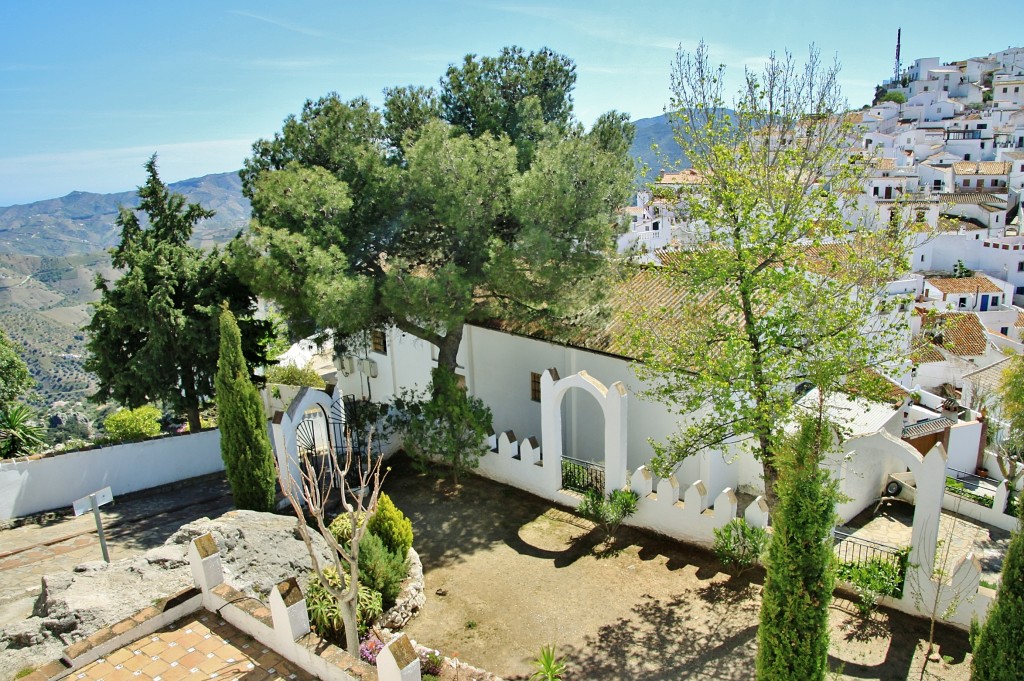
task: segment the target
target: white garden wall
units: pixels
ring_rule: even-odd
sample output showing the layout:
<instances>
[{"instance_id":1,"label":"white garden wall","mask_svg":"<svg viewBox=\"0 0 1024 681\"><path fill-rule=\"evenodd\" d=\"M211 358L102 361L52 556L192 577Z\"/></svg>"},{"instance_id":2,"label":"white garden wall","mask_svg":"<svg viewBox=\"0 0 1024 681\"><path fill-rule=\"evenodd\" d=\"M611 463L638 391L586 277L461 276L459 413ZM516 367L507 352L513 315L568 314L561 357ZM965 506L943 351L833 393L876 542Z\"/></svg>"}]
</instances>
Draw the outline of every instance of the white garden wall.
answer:
<instances>
[{"instance_id":1,"label":"white garden wall","mask_svg":"<svg viewBox=\"0 0 1024 681\"><path fill-rule=\"evenodd\" d=\"M71 507L74 501L107 486L111 487L115 498L119 495L146 489L220 471L224 468L220 452L220 434L218 429L199 433L67 453L47 458L0 462L0 521L51 510Z\"/></svg>"}]
</instances>

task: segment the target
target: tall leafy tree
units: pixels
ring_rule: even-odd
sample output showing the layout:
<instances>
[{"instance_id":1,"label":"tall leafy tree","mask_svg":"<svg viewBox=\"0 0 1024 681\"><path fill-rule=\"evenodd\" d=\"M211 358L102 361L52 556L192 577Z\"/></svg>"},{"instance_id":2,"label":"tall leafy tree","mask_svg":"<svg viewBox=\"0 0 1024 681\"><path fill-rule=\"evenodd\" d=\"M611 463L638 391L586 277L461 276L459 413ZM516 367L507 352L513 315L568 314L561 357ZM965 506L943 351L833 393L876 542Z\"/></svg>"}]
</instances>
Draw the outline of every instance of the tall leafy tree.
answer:
<instances>
[{"instance_id":1,"label":"tall leafy tree","mask_svg":"<svg viewBox=\"0 0 1024 681\"><path fill-rule=\"evenodd\" d=\"M102 298L93 305L93 317L85 329L88 333L86 368L97 376L100 386L91 399L99 401L113 400L132 409L157 400L187 417L191 431L200 430L199 412L213 396L218 347L218 305L225 300L243 328L243 353L250 368L265 363L266 322L253 319L255 296L233 273L225 256L216 249L206 253L188 244L196 224L214 214L197 203L187 204L184 196L170 191L158 176L155 154L145 165L148 180L138 190L140 202L137 210L122 207L115 223L121 228L121 243L112 250L112 263L124 273L113 285L100 275L95 282Z\"/></svg>"},{"instance_id":2,"label":"tall leafy tree","mask_svg":"<svg viewBox=\"0 0 1024 681\"><path fill-rule=\"evenodd\" d=\"M31 388L33 381L26 365L20 356L14 344L4 330L0 327L0 410L5 410L19 397Z\"/></svg>"},{"instance_id":3,"label":"tall leafy tree","mask_svg":"<svg viewBox=\"0 0 1024 681\"><path fill-rule=\"evenodd\" d=\"M306 103L300 115L289 117L275 138L257 142L242 172L244 193L252 200L254 219L248 241L233 246L248 264L244 274L260 292L277 301L293 329L301 334L330 333L342 348L347 339L367 328L392 324L439 347L438 366L453 373L465 323L503 317L557 330L579 323L598 308L607 288L604 279L618 229L614 213L626 198L633 167L626 154L633 132L624 115L605 113L588 133L571 117L574 68L570 60L547 50L527 54L510 47L495 58L468 56L461 65L449 68L438 91L407 87L387 90L384 109L373 108L364 98L343 102L336 94Z\"/></svg>"},{"instance_id":4,"label":"tall leafy tree","mask_svg":"<svg viewBox=\"0 0 1024 681\"><path fill-rule=\"evenodd\" d=\"M654 382L653 394L683 414L679 433L659 448L655 463L661 474L673 470L687 455L744 439L762 464L769 505L775 505L774 487L779 475L777 451L785 425L800 394L794 389L805 381L830 394L864 367L880 363L898 344L892 335L899 317L886 314L885 285L906 268L906 247L896 224L877 231L874 225L852 224L846 217L847 202L861 189L864 165L849 154L850 127L837 81L838 66L824 66L813 48L807 63L800 65L789 55L770 58L762 74L747 72L744 86L728 110L723 94L724 71L712 64L706 44L693 53L679 52L673 68L671 113L677 139L702 182L687 186L680 196L689 220L704 229L705 246L666 260L656 273L681 305L648 311L637 319L635 339L640 373Z\"/></svg>"},{"instance_id":5,"label":"tall leafy tree","mask_svg":"<svg viewBox=\"0 0 1024 681\"><path fill-rule=\"evenodd\" d=\"M221 452L236 508L268 512L274 510L276 478L273 456L267 432L267 421L259 393L252 381L243 355L241 335L235 317L226 306L220 311L219 328L220 349L216 375L216 400L221 438Z\"/></svg>"}]
</instances>

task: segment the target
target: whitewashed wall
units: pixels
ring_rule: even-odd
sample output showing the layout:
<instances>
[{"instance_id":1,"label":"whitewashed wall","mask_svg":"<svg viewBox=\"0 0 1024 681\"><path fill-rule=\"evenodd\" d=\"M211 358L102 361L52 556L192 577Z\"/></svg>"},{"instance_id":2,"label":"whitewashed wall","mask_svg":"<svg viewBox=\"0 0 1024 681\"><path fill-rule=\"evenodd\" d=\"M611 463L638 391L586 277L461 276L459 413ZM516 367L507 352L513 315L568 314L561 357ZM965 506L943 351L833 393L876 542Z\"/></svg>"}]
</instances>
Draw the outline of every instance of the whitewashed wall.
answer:
<instances>
[{"instance_id":1,"label":"whitewashed wall","mask_svg":"<svg viewBox=\"0 0 1024 681\"><path fill-rule=\"evenodd\" d=\"M220 434L218 429L189 435L184 435L68 453L48 458L0 462L0 519L5 520L50 510L70 507L74 501L109 485L116 499L118 495L150 488L220 471L224 468L220 452Z\"/></svg>"},{"instance_id":2,"label":"whitewashed wall","mask_svg":"<svg viewBox=\"0 0 1024 681\"><path fill-rule=\"evenodd\" d=\"M836 511L841 523L845 523L877 501L890 475L907 470L907 463L896 454L899 449L905 449L909 446L883 430L873 434L853 437L843 443L843 452L830 458L829 467L834 472L839 484L839 492L848 499L837 505Z\"/></svg>"}]
</instances>

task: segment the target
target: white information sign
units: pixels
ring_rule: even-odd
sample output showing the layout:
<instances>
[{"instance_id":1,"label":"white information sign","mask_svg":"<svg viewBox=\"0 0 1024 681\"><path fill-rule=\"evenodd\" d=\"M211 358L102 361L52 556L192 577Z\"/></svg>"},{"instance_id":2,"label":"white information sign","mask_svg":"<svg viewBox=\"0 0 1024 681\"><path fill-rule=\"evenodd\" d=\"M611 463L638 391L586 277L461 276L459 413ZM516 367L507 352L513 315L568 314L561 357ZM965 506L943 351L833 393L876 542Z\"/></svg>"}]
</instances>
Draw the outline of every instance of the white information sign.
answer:
<instances>
[{"instance_id":1,"label":"white information sign","mask_svg":"<svg viewBox=\"0 0 1024 681\"><path fill-rule=\"evenodd\" d=\"M95 506L101 506L113 502L112 490L109 486L92 494L77 500L73 504L74 512L76 517L92 510L92 497L95 497Z\"/></svg>"}]
</instances>

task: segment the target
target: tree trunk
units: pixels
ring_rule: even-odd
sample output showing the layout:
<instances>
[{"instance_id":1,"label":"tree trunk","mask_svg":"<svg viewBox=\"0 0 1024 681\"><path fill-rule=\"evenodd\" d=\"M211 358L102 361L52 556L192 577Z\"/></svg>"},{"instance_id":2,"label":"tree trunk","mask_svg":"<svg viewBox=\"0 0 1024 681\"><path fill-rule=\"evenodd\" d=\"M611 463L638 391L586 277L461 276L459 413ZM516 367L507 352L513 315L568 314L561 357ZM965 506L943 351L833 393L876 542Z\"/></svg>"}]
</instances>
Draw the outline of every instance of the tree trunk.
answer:
<instances>
[{"instance_id":1,"label":"tree trunk","mask_svg":"<svg viewBox=\"0 0 1024 681\"><path fill-rule=\"evenodd\" d=\"M458 326L450 330L445 336L441 337L438 350L438 368L444 368L455 374L457 367L457 357L464 331L464 324L459 324Z\"/></svg>"},{"instance_id":2,"label":"tree trunk","mask_svg":"<svg viewBox=\"0 0 1024 681\"><path fill-rule=\"evenodd\" d=\"M349 582L355 586L349 589L351 595L339 600L339 608L342 618L345 636L345 646L348 653L355 658L359 660L359 640L357 618L358 584L355 582Z\"/></svg>"},{"instance_id":3,"label":"tree trunk","mask_svg":"<svg viewBox=\"0 0 1024 681\"><path fill-rule=\"evenodd\" d=\"M191 406L186 408L186 415L189 427L189 433L198 433L201 429L200 411L198 406Z\"/></svg>"}]
</instances>

